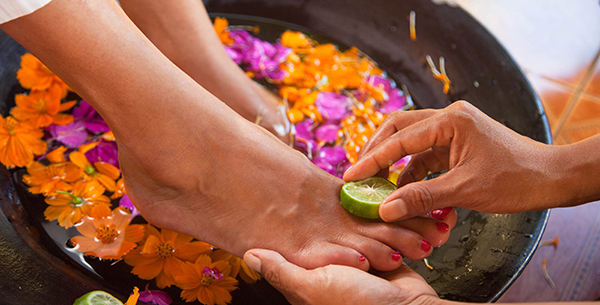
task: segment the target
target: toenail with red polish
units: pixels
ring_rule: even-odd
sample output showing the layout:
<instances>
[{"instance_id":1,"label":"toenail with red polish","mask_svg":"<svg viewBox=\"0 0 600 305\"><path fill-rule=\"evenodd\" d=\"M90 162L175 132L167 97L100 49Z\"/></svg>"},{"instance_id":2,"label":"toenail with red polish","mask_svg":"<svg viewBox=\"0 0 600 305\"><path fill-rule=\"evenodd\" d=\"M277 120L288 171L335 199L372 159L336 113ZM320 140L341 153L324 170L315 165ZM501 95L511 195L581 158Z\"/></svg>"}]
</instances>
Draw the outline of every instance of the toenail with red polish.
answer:
<instances>
[{"instance_id":1,"label":"toenail with red polish","mask_svg":"<svg viewBox=\"0 0 600 305\"><path fill-rule=\"evenodd\" d=\"M422 239L420 247L423 251L428 252L431 248L431 243L427 242L429 241L423 240Z\"/></svg>"},{"instance_id":2,"label":"toenail with red polish","mask_svg":"<svg viewBox=\"0 0 600 305\"><path fill-rule=\"evenodd\" d=\"M449 230L449 225L443 222L438 222L437 224L436 222L436 227L438 230L439 231L443 233L447 233Z\"/></svg>"},{"instance_id":3,"label":"toenail with red polish","mask_svg":"<svg viewBox=\"0 0 600 305\"><path fill-rule=\"evenodd\" d=\"M398 252L394 252L393 254L392 252L392 256L391 254L393 260L396 261L396 262L401 260L402 258L401 254Z\"/></svg>"},{"instance_id":4,"label":"toenail with red polish","mask_svg":"<svg viewBox=\"0 0 600 305\"><path fill-rule=\"evenodd\" d=\"M359 261L362 262L366 260L366 257L361 255L359 258Z\"/></svg>"},{"instance_id":5,"label":"toenail with red polish","mask_svg":"<svg viewBox=\"0 0 600 305\"><path fill-rule=\"evenodd\" d=\"M429 212L430 217L431 217L438 220L445 220L445 219L452 210L452 207L445 207L447 208L432 210L434 211Z\"/></svg>"}]
</instances>

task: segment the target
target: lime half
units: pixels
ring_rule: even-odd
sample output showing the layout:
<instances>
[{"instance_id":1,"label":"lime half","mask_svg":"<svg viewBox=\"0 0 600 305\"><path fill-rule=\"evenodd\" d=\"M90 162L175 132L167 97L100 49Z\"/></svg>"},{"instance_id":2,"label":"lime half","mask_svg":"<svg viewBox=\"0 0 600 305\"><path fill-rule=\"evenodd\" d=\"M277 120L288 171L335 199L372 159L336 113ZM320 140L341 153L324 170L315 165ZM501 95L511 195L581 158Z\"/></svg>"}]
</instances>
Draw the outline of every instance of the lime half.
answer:
<instances>
[{"instance_id":1,"label":"lime half","mask_svg":"<svg viewBox=\"0 0 600 305\"><path fill-rule=\"evenodd\" d=\"M379 177L372 177L364 180L349 182L343 185L340 196L340 200L343 207L352 214L365 218L374 219L379 219L379 207L382 201L390 194L398 188L395 185L386 179Z\"/></svg>"},{"instance_id":2,"label":"lime half","mask_svg":"<svg viewBox=\"0 0 600 305\"><path fill-rule=\"evenodd\" d=\"M110 294L106 292L102 291L93 291L88 293L77 299L73 305L123 305L123 303L119 300Z\"/></svg>"}]
</instances>

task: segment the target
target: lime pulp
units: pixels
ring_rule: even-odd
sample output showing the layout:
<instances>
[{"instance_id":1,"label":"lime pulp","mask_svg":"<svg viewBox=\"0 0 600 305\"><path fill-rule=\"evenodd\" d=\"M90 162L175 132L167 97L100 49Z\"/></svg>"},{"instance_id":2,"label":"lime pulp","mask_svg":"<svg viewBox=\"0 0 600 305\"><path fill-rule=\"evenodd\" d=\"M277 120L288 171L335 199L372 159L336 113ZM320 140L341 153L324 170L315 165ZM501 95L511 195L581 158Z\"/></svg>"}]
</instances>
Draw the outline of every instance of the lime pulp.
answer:
<instances>
[{"instance_id":1,"label":"lime pulp","mask_svg":"<svg viewBox=\"0 0 600 305\"><path fill-rule=\"evenodd\" d=\"M340 195L340 201L342 205L346 210L355 215L360 217L372 219L379 219L379 207L382 201L390 194L397 189L395 185L386 179L379 177L372 177L363 180L350 182L346 183L342 188Z\"/></svg>"}]
</instances>

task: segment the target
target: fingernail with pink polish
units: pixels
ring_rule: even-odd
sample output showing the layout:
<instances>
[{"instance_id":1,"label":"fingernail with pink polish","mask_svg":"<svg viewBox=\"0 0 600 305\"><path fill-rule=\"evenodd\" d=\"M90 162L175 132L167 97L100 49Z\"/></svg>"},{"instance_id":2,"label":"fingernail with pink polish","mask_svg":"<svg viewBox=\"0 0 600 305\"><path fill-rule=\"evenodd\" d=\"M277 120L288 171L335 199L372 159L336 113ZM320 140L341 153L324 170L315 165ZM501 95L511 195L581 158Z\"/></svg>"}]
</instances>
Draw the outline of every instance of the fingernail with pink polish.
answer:
<instances>
[{"instance_id":1,"label":"fingernail with pink polish","mask_svg":"<svg viewBox=\"0 0 600 305\"><path fill-rule=\"evenodd\" d=\"M449 225L443 222L437 222L436 225L437 230L443 233L447 233L449 230Z\"/></svg>"},{"instance_id":2,"label":"fingernail with pink polish","mask_svg":"<svg viewBox=\"0 0 600 305\"><path fill-rule=\"evenodd\" d=\"M366 259L366 257L361 255L359 258L359 262L364 262Z\"/></svg>"},{"instance_id":3,"label":"fingernail with pink polish","mask_svg":"<svg viewBox=\"0 0 600 305\"><path fill-rule=\"evenodd\" d=\"M450 207L445 207L447 208L438 209L431 211L428 214L430 217L439 220L445 220L448 215L452 210L454 208Z\"/></svg>"},{"instance_id":4,"label":"fingernail with pink polish","mask_svg":"<svg viewBox=\"0 0 600 305\"><path fill-rule=\"evenodd\" d=\"M395 252L391 254L393 260L396 261L396 262L401 260L402 258L401 253L398 251Z\"/></svg>"},{"instance_id":5,"label":"fingernail with pink polish","mask_svg":"<svg viewBox=\"0 0 600 305\"><path fill-rule=\"evenodd\" d=\"M422 240L420 245L421 249L425 252L428 252L431 248L431 243L427 242L429 241L423 240Z\"/></svg>"}]
</instances>

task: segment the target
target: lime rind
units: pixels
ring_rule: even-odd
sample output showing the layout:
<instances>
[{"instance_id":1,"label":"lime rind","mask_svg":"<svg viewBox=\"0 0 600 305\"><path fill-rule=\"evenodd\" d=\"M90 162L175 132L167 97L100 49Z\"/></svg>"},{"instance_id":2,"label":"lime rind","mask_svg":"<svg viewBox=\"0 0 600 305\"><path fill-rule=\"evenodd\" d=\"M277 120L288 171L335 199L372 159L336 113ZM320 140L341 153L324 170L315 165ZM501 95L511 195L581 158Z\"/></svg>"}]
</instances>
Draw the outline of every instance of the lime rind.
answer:
<instances>
[{"instance_id":1,"label":"lime rind","mask_svg":"<svg viewBox=\"0 0 600 305\"><path fill-rule=\"evenodd\" d=\"M340 201L343 207L351 213L357 216L372 219L379 219L379 207L382 201L390 194L397 189L395 185L386 179L379 177L372 177L363 180L345 183L342 188L340 196Z\"/></svg>"},{"instance_id":2,"label":"lime rind","mask_svg":"<svg viewBox=\"0 0 600 305\"><path fill-rule=\"evenodd\" d=\"M87 293L81 297L76 300L73 305L123 305L123 303L119 300L110 294L106 292L97 290Z\"/></svg>"}]
</instances>

